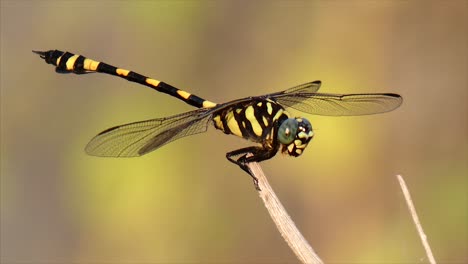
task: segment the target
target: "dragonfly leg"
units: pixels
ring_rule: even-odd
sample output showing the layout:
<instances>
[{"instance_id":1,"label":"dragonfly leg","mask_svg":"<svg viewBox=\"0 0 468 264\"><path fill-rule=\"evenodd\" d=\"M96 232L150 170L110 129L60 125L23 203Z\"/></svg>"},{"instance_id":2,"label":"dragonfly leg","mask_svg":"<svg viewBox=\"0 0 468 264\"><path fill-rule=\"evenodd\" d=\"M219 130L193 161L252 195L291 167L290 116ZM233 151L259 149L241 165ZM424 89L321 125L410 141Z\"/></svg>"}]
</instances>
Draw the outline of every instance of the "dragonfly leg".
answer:
<instances>
[{"instance_id":1,"label":"dragonfly leg","mask_svg":"<svg viewBox=\"0 0 468 264\"><path fill-rule=\"evenodd\" d=\"M249 174L252 178L256 189L259 191L261 190L258 185L258 179L254 175L248 166L248 163L253 162L258 162L269 159L275 155L276 151L272 149L266 149L262 147L253 146L251 147L244 148L232 151L226 154L226 158L233 163L238 165L242 169ZM252 156L247 157L248 153L252 154ZM236 156L240 156L239 158L235 159Z\"/></svg>"}]
</instances>

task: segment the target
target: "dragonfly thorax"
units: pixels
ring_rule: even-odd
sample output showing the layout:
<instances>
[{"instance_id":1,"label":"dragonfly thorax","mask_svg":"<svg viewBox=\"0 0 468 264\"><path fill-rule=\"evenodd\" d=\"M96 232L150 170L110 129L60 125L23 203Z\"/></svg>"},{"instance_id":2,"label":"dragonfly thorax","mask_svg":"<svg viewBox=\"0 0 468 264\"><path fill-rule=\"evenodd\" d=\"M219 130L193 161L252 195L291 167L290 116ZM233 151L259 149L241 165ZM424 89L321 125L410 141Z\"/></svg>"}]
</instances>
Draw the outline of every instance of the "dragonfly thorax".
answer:
<instances>
[{"instance_id":1,"label":"dragonfly thorax","mask_svg":"<svg viewBox=\"0 0 468 264\"><path fill-rule=\"evenodd\" d=\"M313 130L311 124L307 119L303 118L295 117L297 118L290 118L286 119L279 124L278 133L277 137L282 146L282 153L287 153L291 156L297 157L301 155L314 135Z\"/></svg>"}]
</instances>

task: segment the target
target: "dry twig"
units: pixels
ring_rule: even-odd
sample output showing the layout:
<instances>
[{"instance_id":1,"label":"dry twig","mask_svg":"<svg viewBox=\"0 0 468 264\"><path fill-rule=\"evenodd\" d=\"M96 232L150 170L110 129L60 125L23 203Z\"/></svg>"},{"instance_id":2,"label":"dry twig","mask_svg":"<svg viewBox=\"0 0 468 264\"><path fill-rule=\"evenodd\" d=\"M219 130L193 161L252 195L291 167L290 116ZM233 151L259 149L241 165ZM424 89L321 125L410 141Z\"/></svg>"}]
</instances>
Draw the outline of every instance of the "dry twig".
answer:
<instances>
[{"instance_id":1,"label":"dry twig","mask_svg":"<svg viewBox=\"0 0 468 264\"><path fill-rule=\"evenodd\" d=\"M409 191L403 178L401 175L397 175L397 178L399 182L405 198L408 207L421 240L427 256L430 263L432 264L436 264L436 262L428 242L427 237L424 232L421 224L412 201Z\"/></svg>"},{"instance_id":2,"label":"dry twig","mask_svg":"<svg viewBox=\"0 0 468 264\"><path fill-rule=\"evenodd\" d=\"M271 217L275 223L282 236L293 251L299 260L303 263L322 264L322 261L305 239L299 231L275 194L268 182L261 168L257 162L247 164L258 181L258 185L261 190L259 191L259 195L262 199Z\"/></svg>"}]
</instances>

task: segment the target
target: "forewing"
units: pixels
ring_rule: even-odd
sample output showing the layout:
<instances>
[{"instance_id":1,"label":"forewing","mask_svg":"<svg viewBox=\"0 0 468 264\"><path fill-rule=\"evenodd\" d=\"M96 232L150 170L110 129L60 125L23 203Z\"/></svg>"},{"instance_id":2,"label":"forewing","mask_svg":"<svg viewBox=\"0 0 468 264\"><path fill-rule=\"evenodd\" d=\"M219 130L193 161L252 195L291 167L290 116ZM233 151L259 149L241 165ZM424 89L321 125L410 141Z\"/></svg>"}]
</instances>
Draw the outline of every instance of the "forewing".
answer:
<instances>
[{"instance_id":1,"label":"forewing","mask_svg":"<svg viewBox=\"0 0 468 264\"><path fill-rule=\"evenodd\" d=\"M85 149L88 154L96 156L115 157L134 157L143 155L156 149L168 143L183 137L199 133L204 133L207 129L208 123L211 117L212 109L199 109L197 110L165 118L161 118L131 123L114 127L106 130L100 133L89 142Z\"/></svg>"},{"instance_id":2,"label":"forewing","mask_svg":"<svg viewBox=\"0 0 468 264\"><path fill-rule=\"evenodd\" d=\"M321 81L312 81L314 82L310 82L302 84L274 94L272 95L277 95L281 94L283 95L301 93L316 93L319 89L321 85Z\"/></svg>"},{"instance_id":3,"label":"forewing","mask_svg":"<svg viewBox=\"0 0 468 264\"><path fill-rule=\"evenodd\" d=\"M307 93L300 93L280 95L273 97L277 102L285 106L293 108L303 112L319 115L334 116L345 116L366 115L382 113L394 110L400 106L402 102L402 97L396 94L387 93L379 94L349 94L345 95L335 94Z\"/></svg>"}]
</instances>

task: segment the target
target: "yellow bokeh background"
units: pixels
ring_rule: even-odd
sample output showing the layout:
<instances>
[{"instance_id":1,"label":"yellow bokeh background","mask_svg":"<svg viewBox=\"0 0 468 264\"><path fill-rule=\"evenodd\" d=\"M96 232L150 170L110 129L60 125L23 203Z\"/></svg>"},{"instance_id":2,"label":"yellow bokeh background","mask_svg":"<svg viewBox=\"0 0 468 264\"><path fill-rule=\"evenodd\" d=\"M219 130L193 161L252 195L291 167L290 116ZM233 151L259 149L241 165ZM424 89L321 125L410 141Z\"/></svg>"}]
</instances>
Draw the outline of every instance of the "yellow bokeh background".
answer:
<instances>
[{"instance_id":1,"label":"yellow bokeh background","mask_svg":"<svg viewBox=\"0 0 468 264\"><path fill-rule=\"evenodd\" d=\"M0 76L1 94L1 216L1 263L293 263L298 262L277 231L259 198L248 175L225 159L225 153L252 144L210 128L207 133L181 139L143 157L127 159L98 158L85 155L83 148L95 134L114 125L170 115L192 110L190 106L145 87L100 74L76 75L58 74L30 51L56 49L73 52L147 75L216 102L275 92L309 81L322 80L321 92L340 93L391 92L404 96L404 104L395 111L381 115L357 117L328 117L305 115L315 128L315 137L301 158L289 158L280 154L261 164L278 195L307 240L327 263L423 263L427 260L394 175L402 174L406 179L436 259L441 263L466 263L468 243L468 92L468 5L466 1L222 1L11 1L1 0ZM294 115L304 114L291 110Z\"/></svg>"}]
</instances>

